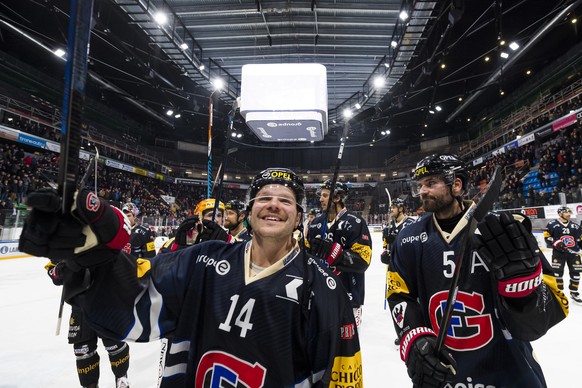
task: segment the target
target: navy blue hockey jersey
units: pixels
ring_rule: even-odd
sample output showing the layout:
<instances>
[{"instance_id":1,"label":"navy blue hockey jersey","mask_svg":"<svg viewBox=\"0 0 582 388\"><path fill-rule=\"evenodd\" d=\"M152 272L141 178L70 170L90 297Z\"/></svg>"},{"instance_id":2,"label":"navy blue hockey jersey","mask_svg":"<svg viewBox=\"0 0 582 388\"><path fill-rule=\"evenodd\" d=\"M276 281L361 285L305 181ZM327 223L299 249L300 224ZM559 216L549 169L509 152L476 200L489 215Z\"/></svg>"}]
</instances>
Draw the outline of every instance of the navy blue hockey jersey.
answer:
<instances>
[{"instance_id":1,"label":"navy blue hockey jersey","mask_svg":"<svg viewBox=\"0 0 582 388\"><path fill-rule=\"evenodd\" d=\"M571 221L570 221L565 225L558 220L553 220L548 223L544 232L544 239L548 248L552 248L552 244L560 239L567 248L574 252L580 252L582 245L582 228L577 224ZM566 256L568 253L554 249L553 256Z\"/></svg>"},{"instance_id":2,"label":"navy blue hockey jersey","mask_svg":"<svg viewBox=\"0 0 582 388\"><path fill-rule=\"evenodd\" d=\"M455 381L446 387L453 387L459 384L488 387L524 387L533 388L546 386L542 370L534 357L532 348L529 342L542 336L547 330L566 316L568 312L568 302L563 293L559 291L549 263L542 257L544 275L542 285L526 299L520 300L520 308L512 308L512 302L498 295L496 282L485 263L474 250L462 267L458 294L445 343L458 365ZM450 234L441 230L432 213L428 213L419 220L403 229L396 239L389 276L388 300L397 332L401 338L410 330L419 327L429 327L437 334L455 267L455 263L467 226L466 213Z\"/></svg>"},{"instance_id":3,"label":"navy blue hockey jersey","mask_svg":"<svg viewBox=\"0 0 582 388\"><path fill-rule=\"evenodd\" d=\"M361 359L358 336L351 307L345 290L334 275L311 257L304 257L297 244L289 254L254 277L250 275L250 249L252 242L228 244L220 241L209 241L178 251L159 255L150 260L132 260L123 254L114 262L92 269L92 286L72 300L79 305L100 335L124 340L151 341L161 337L169 338L171 346L163 373L162 387L213 387L218 386L241 387L363 387ZM73 278L67 285L71 289L76 286Z\"/></svg>"},{"instance_id":4,"label":"navy blue hockey jersey","mask_svg":"<svg viewBox=\"0 0 582 388\"><path fill-rule=\"evenodd\" d=\"M415 219L411 217L405 216L400 222L396 222L394 218L391 219L387 226L383 229L382 233L383 241L383 249L391 251L392 250L392 246L397 236L403 228L415 222Z\"/></svg>"},{"instance_id":5,"label":"navy blue hockey jersey","mask_svg":"<svg viewBox=\"0 0 582 388\"><path fill-rule=\"evenodd\" d=\"M364 304L365 292L365 277L364 272L368 267L370 263L372 254L372 243L367 223L361 218L345 210L333 223L328 223L325 240L338 243L346 250L353 252L355 260L348 264L338 263L337 269L342 272L338 275L349 294L353 307L358 307ZM325 222L326 213L324 213L314 219L309 226L308 233L305 244L309 248L311 241L316 237L321 236L323 223Z\"/></svg>"},{"instance_id":6,"label":"navy blue hockey jersey","mask_svg":"<svg viewBox=\"0 0 582 388\"><path fill-rule=\"evenodd\" d=\"M155 245L152 237L152 232L147 228L139 224L135 224L132 228L130 239L129 241L123 249L125 253L129 254L136 258L150 258L156 255L155 249Z\"/></svg>"}]
</instances>

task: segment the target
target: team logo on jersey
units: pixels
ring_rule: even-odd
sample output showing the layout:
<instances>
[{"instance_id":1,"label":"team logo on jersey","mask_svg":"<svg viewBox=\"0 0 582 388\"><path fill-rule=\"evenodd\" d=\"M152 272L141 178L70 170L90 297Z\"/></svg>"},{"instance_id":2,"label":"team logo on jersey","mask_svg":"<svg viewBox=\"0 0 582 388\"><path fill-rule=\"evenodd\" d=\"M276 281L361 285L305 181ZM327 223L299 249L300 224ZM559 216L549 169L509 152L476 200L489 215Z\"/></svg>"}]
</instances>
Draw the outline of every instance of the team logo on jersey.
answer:
<instances>
[{"instance_id":1,"label":"team logo on jersey","mask_svg":"<svg viewBox=\"0 0 582 388\"><path fill-rule=\"evenodd\" d=\"M407 302L402 302L398 304L392 309L392 316L395 323L401 328L403 328L404 319L407 306Z\"/></svg>"},{"instance_id":2,"label":"team logo on jersey","mask_svg":"<svg viewBox=\"0 0 582 388\"><path fill-rule=\"evenodd\" d=\"M423 232L419 235L413 236L409 236L402 238L401 242L402 246L404 244L410 243L417 242L425 243L428 239L428 236L426 232Z\"/></svg>"},{"instance_id":3,"label":"team logo on jersey","mask_svg":"<svg viewBox=\"0 0 582 388\"><path fill-rule=\"evenodd\" d=\"M427 241L428 239L428 234L426 232L422 232L420 235L420 241L423 243Z\"/></svg>"},{"instance_id":4,"label":"team logo on jersey","mask_svg":"<svg viewBox=\"0 0 582 388\"><path fill-rule=\"evenodd\" d=\"M289 275L285 275L293 279L285 285L285 295L276 295L276 297L298 303L299 293L298 295L298 290L301 285L303 285L303 280L302 278Z\"/></svg>"},{"instance_id":5,"label":"team logo on jersey","mask_svg":"<svg viewBox=\"0 0 582 388\"><path fill-rule=\"evenodd\" d=\"M475 292L470 293L459 291L457 297L454 307L450 325L445 343L449 347L454 350L461 351L475 350L481 348L489 343L493 338L493 326L491 314L483 314L485 309L484 298L482 294ZM447 302L448 291L442 291L435 294L430 298L429 305L429 311L432 327L440 331L439 324Z\"/></svg>"},{"instance_id":6,"label":"team logo on jersey","mask_svg":"<svg viewBox=\"0 0 582 388\"><path fill-rule=\"evenodd\" d=\"M562 236L560 239L564 244L567 247L571 248L575 246L576 244L576 242L573 236L569 235L564 235L566 236Z\"/></svg>"},{"instance_id":7,"label":"team logo on jersey","mask_svg":"<svg viewBox=\"0 0 582 388\"><path fill-rule=\"evenodd\" d=\"M124 247L122 248L123 252L128 253L126 254L131 254L131 245L130 243L126 243Z\"/></svg>"},{"instance_id":8,"label":"team logo on jersey","mask_svg":"<svg viewBox=\"0 0 582 388\"><path fill-rule=\"evenodd\" d=\"M217 388L225 386L229 386L239 388L259 388L264 386L266 373L266 369L258 363L252 364L239 358L227 353L218 351L209 351L202 356L199 363L196 371L195 386Z\"/></svg>"},{"instance_id":9,"label":"team logo on jersey","mask_svg":"<svg viewBox=\"0 0 582 388\"><path fill-rule=\"evenodd\" d=\"M217 261L213 258L209 257L206 255L199 255L196 259L196 263L203 263L207 267L212 265L215 269L217 274L222 276L227 274L230 270L230 264L227 260L223 260Z\"/></svg>"}]
</instances>

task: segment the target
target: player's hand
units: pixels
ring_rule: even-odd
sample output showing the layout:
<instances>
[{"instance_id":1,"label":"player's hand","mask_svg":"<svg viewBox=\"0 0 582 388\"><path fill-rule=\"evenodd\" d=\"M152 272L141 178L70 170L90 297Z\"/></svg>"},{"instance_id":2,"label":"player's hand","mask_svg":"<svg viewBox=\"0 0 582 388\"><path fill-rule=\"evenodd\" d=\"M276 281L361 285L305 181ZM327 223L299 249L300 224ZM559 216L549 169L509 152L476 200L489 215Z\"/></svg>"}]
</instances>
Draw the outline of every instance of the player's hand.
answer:
<instances>
[{"instance_id":1,"label":"player's hand","mask_svg":"<svg viewBox=\"0 0 582 388\"><path fill-rule=\"evenodd\" d=\"M542 282L542 268L540 260L541 253L535 239L531 233L531 221L526 217L520 214L494 213L488 213L478 225L473 238L473 243L480 256L486 263L498 282L498 292L505 297L521 297L531 294Z\"/></svg>"},{"instance_id":2,"label":"player's hand","mask_svg":"<svg viewBox=\"0 0 582 388\"><path fill-rule=\"evenodd\" d=\"M334 267L336 263L339 259L343 250L342 246L338 243L332 242L316 237L310 243L309 253L324 261L326 265L330 267Z\"/></svg>"},{"instance_id":3,"label":"player's hand","mask_svg":"<svg viewBox=\"0 0 582 388\"><path fill-rule=\"evenodd\" d=\"M567 250L566 246L562 240L561 239L556 241L552 244L554 249L558 250L560 252L567 252Z\"/></svg>"},{"instance_id":4,"label":"player's hand","mask_svg":"<svg viewBox=\"0 0 582 388\"><path fill-rule=\"evenodd\" d=\"M436 344L436 336L429 328L417 328L407 332L400 342L400 349L401 357L406 363L408 374L412 381L414 387L441 387L448 382L452 382L456 372L456 362L448 351L444 349L437 353Z\"/></svg>"},{"instance_id":5,"label":"player's hand","mask_svg":"<svg viewBox=\"0 0 582 388\"><path fill-rule=\"evenodd\" d=\"M63 215L60 210L61 200L56 191L48 188L29 194L27 204L33 209L25 221L19 244L19 250L37 256L47 257L56 263L63 260L73 270L96 266L114 258L129 240L131 230L128 221L120 210L109 205L107 201L100 199L93 193L85 189L75 193L75 199L71 213Z\"/></svg>"},{"instance_id":6,"label":"player's hand","mask_svg":"<svg viewBox=\"0 0 582 388\"><path fill-rule=\"evenodd\" d=\"M212 240L219 240L229 242L234 242L234 237L225 231L220 225L215 222L207 220L202 220L201 229L196 240L196 243Z\"/></svg>"},{"instance_id":7,"label":"player's hand","mask_svg":"<svg viewBox=\"0 0 582 388\"><path fill-rule=\"evenodd\" d=\"M384 250L381 254L380 258L382 263L388 265L389 265L390 259L390 254L389 250Z\"/></svg>"},{"instance_id":8,"label":"player's hand","mask_svg":"<svg viewBox=\"0 0 582 388\"><path fill-rule=\"evenodd\" d=\"M59 286L63 284L64 280L64 274L65 266L63 261L61 261L56 264L56 265L51 262L50 262L44 267L47 269L47 273L53 284Z\"/></svg>"},{"instance_id":9,"label":"player's hand","mask_svg":"<svg viewBox=\"0 0 582 388\"><path fill-rule=\"evenodd\" d=\"M176 231L174 242L178 247L177 249L181 249L187 246L192 244L193 242L188 236L192 233L200 222L198 215L196 215L191 217L187 218L181 223Z\"/></svg>"}]
</instances>

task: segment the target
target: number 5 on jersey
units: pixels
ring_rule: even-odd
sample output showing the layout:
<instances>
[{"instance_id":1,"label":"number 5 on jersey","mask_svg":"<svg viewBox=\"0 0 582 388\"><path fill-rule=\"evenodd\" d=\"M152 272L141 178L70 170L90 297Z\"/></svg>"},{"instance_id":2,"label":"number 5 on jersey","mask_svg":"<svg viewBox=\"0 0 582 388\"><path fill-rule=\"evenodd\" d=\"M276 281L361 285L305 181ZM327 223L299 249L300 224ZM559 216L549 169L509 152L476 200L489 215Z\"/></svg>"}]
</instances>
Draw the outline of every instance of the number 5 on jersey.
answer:
<instances>
[{"instance_id":1,"label":"number 5 on jersey","mask_svg":"<svg viewBox=\"0 0 582 388\"><path fill-rule=\"evenodd\" d=\"M234 323L236 326L240 327L241 331L240 336L244 338L246 337L247 331L252 330L253 325L251 322L251 317L255 302L255 299L251 298L244 305L240 310L238 314ZM231 331L232 327L231 323L236 309L239 298L239 294L235 294L230 298L231 302L230 308L225 321L219 325L219 329L229 332Z\"/></svg>"}]
</instances>

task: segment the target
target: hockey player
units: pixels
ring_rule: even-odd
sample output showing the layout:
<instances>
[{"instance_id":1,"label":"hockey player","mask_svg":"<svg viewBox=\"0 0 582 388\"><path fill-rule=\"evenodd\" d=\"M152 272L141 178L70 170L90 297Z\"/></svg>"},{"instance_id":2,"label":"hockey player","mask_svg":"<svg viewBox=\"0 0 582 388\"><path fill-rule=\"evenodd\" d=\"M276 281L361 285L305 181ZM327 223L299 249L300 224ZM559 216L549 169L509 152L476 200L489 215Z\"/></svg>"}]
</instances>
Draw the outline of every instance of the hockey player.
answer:
<instances>
[{"instance_id":1,"label":"hockey player","mask_svg":"<svg viewBox=\"0 0 582 388\"><path fill-rule=\"evenodd\" d=\"M223 217L225 206L223 202L219 202L216 222L213 221L214 215L215 199L210 198L202 200L196 205L193 216L186 219L181 223L176 231L176 236L167 240L157 253L165 253L175 251L200 242L217 239L227 241L234 240L234 237L230 236L221 226L223 222Z\"/></svg>"},{"instance_id":2,"label":"hockey player","mask_svg":"<svg viewBox=\"0 0 582 388\"><path fill-rule=\"evenodd\" d=\"M345 202L348 194L348 186L342 182L336 182L331 205L328 214L324 213L312 221L309 228L305 244L311 254L315 255L336 272L341 280L350 297L357 325L360 326L365 294L365 279L364 272L370 264L372 252L372 243L367 224L362 218L349 212L345 206ZM328 180L322 184L320 192L320 202L323 209L328 209L328 204L332 182ZM327 229L324 236L322 236L323 223L327 223Z\"/></svg>"},{"instance_id":3,"label":"hockey player","mask_svg":"<svg viewBox=\"0 0 582 388\"><path fill-rule=\"evenodd\" d=\"M406 215L406 206L404 200L397 198L392 201L390 208L391 215L390 216L390 220L386 228L383 229L383 251L381 255L381 259L382 263L389 265L391 249L396 237L401 230L415 221L413 218Z\"/></svg>"},{"instance_id":4,"label":"hockey player","mask_svg":"<svg viewBox=\"0 0 582 388\"><path fill-rule=\"evenodd\" d=\"M150 258L155 256L155 245L153 240L152 233L149 229L137 223L136 219L139 214L139 208L133 203L130 202L123 205L122 211L130 222L131 228L131 238L124 248L125 252L137 258Z\"/></svg>"},{"instance_id":5,"label":"hockey player","mask_svg":"<svg viewBox=\"0 0 582 388\"><path fill-rule=\"evenodd\" d=\"M568 265L570 280L569 287L570 295L573 301L582 304L582 299L579 293L580 274L582 270L581 259L582 252L580 248L582 247L582 230L579 225L571 221L571 210L565 206L560 206L557 211L558 215L558 219L549 222L544 233L544 238L548 248L553 248L552 255L552 266L554 269L558 285L562 291L564 287L564 282L563 278L565 265Z\"/></svg>"},{"instance_id":6,"label":"hockey player","mask_svg":"<svg viewBox=\"0 0 582 388\"><path fill-rule=\"evenodd\" d=\"M380 257L382 262L388 266L386 276L385 298L387 297L387 293L389 281L389 272L390 254L394 241L401 230L415 221L413 218L406 215L406 206L405 201L399 198L395 198L392 202L390 208L390 220L386 228L383 229L383 251ZM400 345L400 338L397 337L394 342L395 345Z\"/></svg>"},{"instance_id":7,"label":"hockey player","mask_svg":"<svg viewBox=\"0 0 582 388\"><path fill-rule=\"evenodd\" d=\"M100 357L97 351L98 335L91 327L84 317L81 309L77 306L72 306L69 322L68 342L73 345L79 381L82 387L89 388L98 388L98 384L100 375ZM126 388L130 387L127 375L129 364L129 345L125 342L101 337L102 342L108 354L111 368L116 380L115 388ZM60 261L56 265L49 261L45 268L54 285L63 286L64 271L66 270L64 261Z\"/></svg>"},{"instance_id":8,"label":"hockey player","mask_svg":"<svg viewBox=\"0 0 582 388\"><path fill-rule=\"evenodd\" d=\"M303 182L291 170L272 167L259 173L250 186L250 223L253 228L252 241L230 243L210 241L174 252L136 261L120 251L130 236L111 206L84 189L78 194L73 212L74 218L60 215L60 201L54 190L29 194L29 203L33 208L24 226L19 246L21 251L52 258L57 252L71 270L65 272L66 299L83 308L85 314L99 333L113 338L146 341L169 336L174 352L167 360L162 387L212 387L226 384L235 387L330 387L363 386L361 358L358 335L348 297L331 272L303 251L292 235L300 223L302 210L299 204L304 196ZM86 244L85 231L98 246Z\"/></svg>"},{"instance_id":9,"label":"hockey player","mask_svg":"<svg viewBox=\"0 0 582 388\"><path fill-rule=\"evenodd\" d=\"M235 239L239 241L247 241L251 239L251 237L245 226L245 222L247 217L246 212L246 205L241 200L229 200L225 206L225 218L224 225Z\"/></svg>"},{"instance_id":10,"label":"hockey player","mask_svg":"<svg viewBox=\"0 0 582 388\"><path fill-rule=\"evenodd\" d=\"M414 386L423 387L546 387L545 379L529 341L536 340L568 314L568 302L563 293L557 288L552 269L539 250L527 219L520 215L520 222L508 213L496 214L490 213L478 224L471 251L464 256L465 264L461 268L458 290L444 348L438 352L435 345L440 322L455 269L455 259L464 240L468 224L467 219L474 206L473 202L461 200L469 180L464 162L453 154L435 154L420 160L415 169L413 186L427 212L421 219L403 229L396 238L390 265L390 283L388 299L396 329L401 338L400 353Z\"/></svg>"},{"instance_id":11,"label":"hockey player","mask_svg":"<svg viewBox=\"0 0 582 388\"><path fill-rule=\"evenodd\" d=\"M321 214L321 213L320 209L314 208L311 208L307 214L308 216L304 229L304 235L305 237L308 233L309 227L314 219Z\"/></svg>"}]
</instances>

